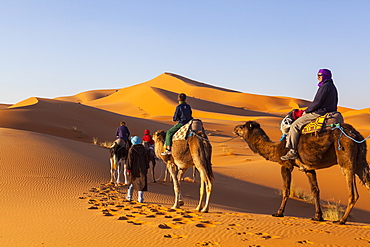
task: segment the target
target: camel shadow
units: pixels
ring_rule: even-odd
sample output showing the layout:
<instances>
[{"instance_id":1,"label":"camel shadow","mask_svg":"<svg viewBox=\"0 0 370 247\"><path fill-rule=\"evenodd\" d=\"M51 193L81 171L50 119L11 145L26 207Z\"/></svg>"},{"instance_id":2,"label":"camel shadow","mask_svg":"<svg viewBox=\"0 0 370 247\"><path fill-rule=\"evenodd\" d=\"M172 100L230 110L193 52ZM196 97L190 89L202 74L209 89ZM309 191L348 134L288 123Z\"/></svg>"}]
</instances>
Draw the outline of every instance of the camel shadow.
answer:
<instances>
[{"instance_id":1,"label":"camel shadow","mask_svg":"<svg viewBox=\"0 0 370 247\"><path fill-rule=\"evenodd\" d=\"M278 190L273 188L260 185L240 180L220 173L214 172L215 180L211 200L210 212L221 211L235 211L245 213L253 213L258 214L271 215L277 211L281 202L281 196ZM285 216L305 218L310 219L314 216L315 208L313 204L298 199L290 198L287 204L285 212ZM171 206L173 198L173 189L172 182L149 184L149 191L157 195L152 202ZM192 209L196 206L198 201L199 177L197 177L195 183L183 182L181 185L185 203L184 208ZM354 208L348 223L353 222L358 222L370 224L370 212ZM183 176L191 178L191 168ZM160 198L157 197L159 193Z\"/></svg>"}]
</instances>

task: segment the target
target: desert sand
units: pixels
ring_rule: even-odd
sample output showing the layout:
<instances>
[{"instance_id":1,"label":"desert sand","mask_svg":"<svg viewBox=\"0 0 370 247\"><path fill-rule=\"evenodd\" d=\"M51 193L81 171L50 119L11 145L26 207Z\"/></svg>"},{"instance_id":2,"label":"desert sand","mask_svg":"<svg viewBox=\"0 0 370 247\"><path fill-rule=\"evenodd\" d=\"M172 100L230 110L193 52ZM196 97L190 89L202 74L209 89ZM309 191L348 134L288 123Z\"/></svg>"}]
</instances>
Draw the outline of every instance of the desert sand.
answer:
<instances>
[{"instance_id":1,"label":"desert sand","mask_svg":"<svg viewBox=\"0 0 370 247\"><path fill-rule=\"evenodd\" d=\"M279 165L254 154L243 140L234 137L232 131L235 126L250 120L258 121L273 141L278 141L281 135L279 124L286 113L295 108L305 108L311 102L294 98L257 95L239 92L199 82L171 73L164 73L149 81L126 88L110 90L96 90L50 99L33 97L12 105L0 104L0 206L0 246L300 246L304 245L323 246L370 246L370 195L368 190L357 181L360 197L346 225L338 225L329 220L318 222L309 220L314 214L314 205L299 198L290 198L283 218L272 217L280 205L282 183ZM143 136L143 130L148 129L152 132L162 129L166 130L172 126L172 116L176 103L176 95L181 92L188 94L188 103L193 107L193 116L202 120L213 147L212 161L215 178L209 214L194 211L199 195L199 176L194 183L190 170L186 173L182 188L185 205L175 210L170 209L174 201L172 181L163 182L165 165L159 161L155 168L156 184L149 173L149 191L145 193L145 203L125 201L127 185L115 187L109 184L110 174L109 149L96 144L113 141L119 121L125 121L132 135ZM345 208L348 198L348 193L344 177L338 166L317 171L323 205L337 204ZM370 108L358 110L340 107L346 122L353 125L365 137L370 135ZM310 189L305 175L296 169L293 173L293 185L309 194ZM369 152L366 159L370 160Z\"/></svg>"}]
</instances>

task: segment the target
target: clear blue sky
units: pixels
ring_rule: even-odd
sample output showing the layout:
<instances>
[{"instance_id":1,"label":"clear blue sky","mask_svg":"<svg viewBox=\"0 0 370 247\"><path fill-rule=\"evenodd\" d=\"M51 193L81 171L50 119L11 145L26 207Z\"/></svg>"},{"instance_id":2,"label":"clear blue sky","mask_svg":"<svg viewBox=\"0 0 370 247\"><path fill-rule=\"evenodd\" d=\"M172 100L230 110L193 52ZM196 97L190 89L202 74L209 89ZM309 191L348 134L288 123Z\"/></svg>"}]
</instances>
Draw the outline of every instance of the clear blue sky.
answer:
<instances>
[{"instance_id":1,"label":"clear blue sky","mask_svg":"<svg viewBox=\"0 0 370 247\"><path fill-rule=\"evenodd\" d=\"M71 95L90 90L122 88L147 81L165 72L172 72L198 81L247 93L291 97L312 100L317 89L316 74L319 68L328 68L332 70L335 83L339 91L339 105L359 109L370 107L370 1L364 0L349 1L257 0L224 1L212 0L159 1L153 0L105 0L2 0L0 4L0 103L15 103L34 96L48 98Z\"/></svg>"}]
</instances>

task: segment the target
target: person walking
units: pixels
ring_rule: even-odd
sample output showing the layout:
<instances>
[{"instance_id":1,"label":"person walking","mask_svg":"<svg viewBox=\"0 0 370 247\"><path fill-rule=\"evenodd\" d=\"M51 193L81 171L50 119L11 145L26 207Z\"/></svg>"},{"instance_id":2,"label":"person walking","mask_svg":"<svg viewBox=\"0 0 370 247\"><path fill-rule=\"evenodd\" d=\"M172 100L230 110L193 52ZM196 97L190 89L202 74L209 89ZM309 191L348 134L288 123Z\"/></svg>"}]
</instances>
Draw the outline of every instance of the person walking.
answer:
<instances>
[{"instance_id":1,"label":"person walking","mask_svg":"<svg viewBox=\"0 0 370 247\"><path fill-rule=\"evenodd\" d=\"M141 143L140 137L136 136L131 138L132 145L128 151L127 168L127 173L129 176L129 185L127 194L126 199L130 201L132 200L134 190L138 191L138 202L143 203L144 201L144 191L147 191L148 188L147 183L147 172L149 168L149 156L148 152L145 148Z\"/></svg>"}]
</instances>

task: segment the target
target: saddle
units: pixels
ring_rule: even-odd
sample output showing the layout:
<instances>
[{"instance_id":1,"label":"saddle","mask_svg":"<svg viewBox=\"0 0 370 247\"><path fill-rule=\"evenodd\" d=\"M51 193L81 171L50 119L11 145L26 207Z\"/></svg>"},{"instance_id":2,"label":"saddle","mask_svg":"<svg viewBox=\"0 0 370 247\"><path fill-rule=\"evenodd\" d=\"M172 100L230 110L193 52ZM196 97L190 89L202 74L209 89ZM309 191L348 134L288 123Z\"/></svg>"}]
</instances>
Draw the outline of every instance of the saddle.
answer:
<instances>
[{"instance_id":1,"label":"saddle","mask_svg":"<svg viewBox=\"0 0 370 247\"><path fill-rule=\"evenodd\" d=\"M340 112L329 112L331 113L326 113L326 114L317 118L306 125L304 127L302 130L302 134L306 134L315 133L331 130L334 126L334 125L340 123L338 124L344 123L344 121L343 117Z\"/></svg>"},{"instance_id":2,"label":"saddle","mask_svg":"<svg viewBox=\"0 0 370 247\"><path fill-rule=\"evenodd\" d=\"M189 135L190 137L193 132L204 131L202 121L198 119L193 119L188 122L188 123L184 125L173 135L172 139L173 141L178 140L186 140Z\"/></svg>"}]
</instances>

